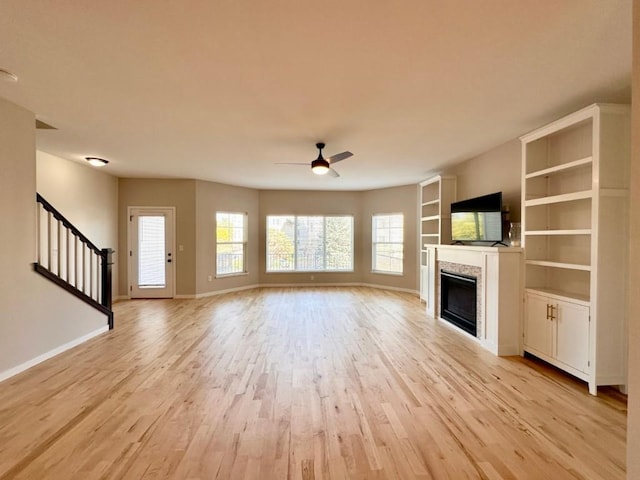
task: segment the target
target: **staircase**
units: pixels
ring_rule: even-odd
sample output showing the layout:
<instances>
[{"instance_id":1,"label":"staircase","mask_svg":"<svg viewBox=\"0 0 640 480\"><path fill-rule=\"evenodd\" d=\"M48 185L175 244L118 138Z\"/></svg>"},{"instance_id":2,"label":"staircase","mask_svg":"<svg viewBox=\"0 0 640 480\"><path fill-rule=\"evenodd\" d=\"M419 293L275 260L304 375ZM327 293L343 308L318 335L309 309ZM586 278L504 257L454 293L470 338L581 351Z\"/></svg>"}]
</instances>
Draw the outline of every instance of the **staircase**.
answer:
<instances>
[{"instance_id":1,"label":"staircase","mask_svg":"<svg viewBox=\"0 0 640 480\"><path fill-rule=\"evenodd\" d=\"M112 275L111 271L113 250L109 248L99 249L58 211L39 194L36 193L37 209L37 262L33 264L34 270L107 316L109 329L113 329L114 321L112 306Z\"/></svg>"}]
</instances>

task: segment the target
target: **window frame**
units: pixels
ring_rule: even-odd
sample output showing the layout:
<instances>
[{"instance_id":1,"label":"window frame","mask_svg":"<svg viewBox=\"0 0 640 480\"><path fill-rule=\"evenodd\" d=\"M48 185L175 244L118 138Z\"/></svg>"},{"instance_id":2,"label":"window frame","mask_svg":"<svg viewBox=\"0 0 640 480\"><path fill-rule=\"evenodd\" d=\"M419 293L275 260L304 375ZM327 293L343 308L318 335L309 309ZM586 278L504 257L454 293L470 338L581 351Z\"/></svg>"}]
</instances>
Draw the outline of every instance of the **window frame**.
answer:
<instances>
[{"instance_id":1,"label":"window frame","mask_svg":"<svg viewBox=\"0 0 640 480\"><path fill-rule=\"evenodd\" d=\"M405 238L405 223L404 218L405 216L403 212L395 212L391 213L376 213L372 214L371 233L371 273L378 274L400 276L404 276L404 262L405 258L404 254ZM376 222L377 218L382 217L393 217L396 216L400 216L402 220L402 242L393 242L389 241L383 242L376 241L376 234L379 229L376 228ZM382 244L387 245L400 245L401 247L402 255L400 261L401 271L388 270L384 270L377 268L376 259L377 246Z\"/></svg>"},{"instance_id":2,"label":"window frame","mask_svg":"<svg viewBox=\"0 0 640 480\"><path fill-rule=\"evenodd\" d=\"M240 212L228 211L224 211L216 211L215 220L215 243L216 247L215 256L215 278L222 278L246 275L248 274L248 263L247 259L248 245L248 212ZM242 242L236 241L218 241L218 215L241 215L243 220L243 226L242 228L243 238ZM219 268L218 255L219 245L242 245L242 267L241 271L237 271L226 273L220 273Z\"/></svg>"},{"instance_id":3,"label":"window frame","mask_svg":"<svg viewBox=\"0 0 640 480\"><path fill-rule=\"evenodd\" d=\"M270 274L295 273L353 273L355 270L355 216L352 214L310 214L306 215L286 214L269 214L265 216L265 273ZM323 248L323 256L322 261L324 269L318 270L319 269L301 270L297 269L298 263L298 218L323 218L322 244ZM269 269L269 219L273 217L289 217L293 219L293 238L291 239L293 244L293 268L289 270L275 270ZM327 242L326 237L327 231L326 227L328 218L348 218L351 220L350 225L351 232L349 258L350 258L350 265L349 269L327 269L327 255L326 248Z\"/></svg>"}]
</instances>

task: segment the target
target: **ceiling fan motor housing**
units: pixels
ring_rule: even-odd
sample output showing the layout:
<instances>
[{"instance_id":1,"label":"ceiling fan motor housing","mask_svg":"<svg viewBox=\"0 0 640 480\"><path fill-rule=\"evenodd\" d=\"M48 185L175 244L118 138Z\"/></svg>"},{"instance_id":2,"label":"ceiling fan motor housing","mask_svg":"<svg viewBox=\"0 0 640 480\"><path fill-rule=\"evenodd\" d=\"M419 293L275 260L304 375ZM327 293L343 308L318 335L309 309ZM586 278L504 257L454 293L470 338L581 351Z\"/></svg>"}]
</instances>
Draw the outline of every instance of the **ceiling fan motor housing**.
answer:
<instances>
[{"instance_id":1,"label":"ceiling fan motor housing","mask_svg":"<svg viewBox=\"0 0 640 480\"><path fill-rule=\"evenodd\" d=\"M317 168L323 168L330 169L329 162L320 156L320 157L312 161L311 165L312 169L313 170Z\"/></svg>"}]
</instances>

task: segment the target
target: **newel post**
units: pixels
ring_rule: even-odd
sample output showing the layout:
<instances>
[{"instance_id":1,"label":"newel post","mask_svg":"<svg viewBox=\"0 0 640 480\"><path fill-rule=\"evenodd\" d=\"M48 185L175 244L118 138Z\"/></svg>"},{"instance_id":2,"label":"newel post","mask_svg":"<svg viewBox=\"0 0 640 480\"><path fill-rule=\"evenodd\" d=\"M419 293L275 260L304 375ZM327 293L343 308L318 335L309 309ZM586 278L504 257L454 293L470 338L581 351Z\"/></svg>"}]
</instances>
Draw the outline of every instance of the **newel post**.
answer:
<instances>
[{"instance_id":1,"label":"newel post","mask_svg":"<svg viewBox=\"0 0 640 480\"><path fill-rule=\"evenodd\" d=\"M112 255L116 251L110 248L104 248L101 250L102 256L102 266L101 270L102 281L101 304L106 307L111 311L112 307L112 266L113 262ZM109 316L109 329L113 329L114 325L113 316L113 311Z\"/></svg>"}]
</instances>

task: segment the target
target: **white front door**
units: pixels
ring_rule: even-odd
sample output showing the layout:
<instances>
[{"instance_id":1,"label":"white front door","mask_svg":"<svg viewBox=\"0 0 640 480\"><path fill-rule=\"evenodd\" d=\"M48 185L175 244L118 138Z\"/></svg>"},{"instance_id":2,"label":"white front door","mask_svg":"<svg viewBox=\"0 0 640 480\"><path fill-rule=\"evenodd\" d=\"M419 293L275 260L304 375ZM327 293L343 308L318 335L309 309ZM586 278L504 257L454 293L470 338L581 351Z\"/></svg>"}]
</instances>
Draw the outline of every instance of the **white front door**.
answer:
<instances>
[{"instance_id":1,"label":"white front door","mask_svg":"<svg viewBox=\"0 0 640 480\"><path fill-rule=\"evenodd\" d=\"M174 246L174 207L129 207L129 223L128 227L129 251L129 268L130 288L129 297L134 298L174 298L174 286L175 257Z\"/></svg>"}]
</instances>

